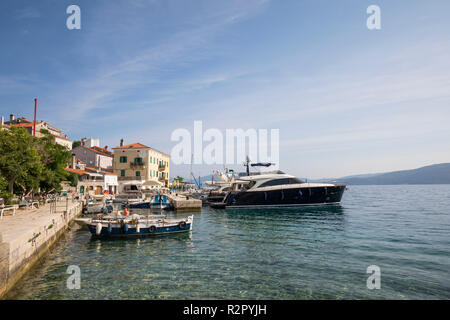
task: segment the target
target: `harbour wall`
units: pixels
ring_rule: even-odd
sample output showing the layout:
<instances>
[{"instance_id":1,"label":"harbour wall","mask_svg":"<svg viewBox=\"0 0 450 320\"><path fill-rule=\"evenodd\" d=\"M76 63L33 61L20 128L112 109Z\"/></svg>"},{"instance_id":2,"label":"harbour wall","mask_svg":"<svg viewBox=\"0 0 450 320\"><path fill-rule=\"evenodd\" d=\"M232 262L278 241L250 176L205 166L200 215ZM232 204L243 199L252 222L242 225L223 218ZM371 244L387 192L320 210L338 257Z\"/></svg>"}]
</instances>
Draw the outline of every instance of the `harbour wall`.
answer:
<instances>
[{"instance_id":1,"label":"harbour wall","mask_svg":"<svg viewBox=\"0 0 450 320\"><path fill-rule=\"evenodd\" d=\"M202 208L202 201L198 199L188 198L185 196L168 194L167 196L173 207L173 210L178 211L200 211Z\"/></svg>"},{"instance_id":2,"label":"harbour wall","mask_svg":"<svg viewBox=\"0 0 450 320\"><path fill-rule=\"evenodd\" d=\"M79 201L75 202L68 201L63 203L63 210L50 210L50 205L47 205L35 211L19 213L12 217L4 217L0 222L0 300L16 283L47 251L58 239L69 226L70 222L82 212L82 202Z\"/></svg>"}]
</instances>

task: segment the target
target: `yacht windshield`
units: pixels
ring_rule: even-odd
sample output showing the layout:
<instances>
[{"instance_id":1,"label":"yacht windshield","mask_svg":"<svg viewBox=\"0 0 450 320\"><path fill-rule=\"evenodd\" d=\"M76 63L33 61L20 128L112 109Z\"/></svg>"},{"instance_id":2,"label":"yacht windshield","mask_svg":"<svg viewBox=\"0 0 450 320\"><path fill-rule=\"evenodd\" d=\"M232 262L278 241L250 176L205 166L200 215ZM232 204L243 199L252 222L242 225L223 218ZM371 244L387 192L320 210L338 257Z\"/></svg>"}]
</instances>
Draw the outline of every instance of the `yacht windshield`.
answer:
<instances>
[{"instance_id":1,"label":"yacht windshield","mask_svg":"<svg viewBox=\"0 0 450 320\"><path fill-rule=\"evenodd\" d=\"M276 179L268 181L260 185L259 187L265 187L281 185L294 184L298 184L303 183L302 181L296 178L284 178L280 179Z\"/></svg>"}]
</instances>

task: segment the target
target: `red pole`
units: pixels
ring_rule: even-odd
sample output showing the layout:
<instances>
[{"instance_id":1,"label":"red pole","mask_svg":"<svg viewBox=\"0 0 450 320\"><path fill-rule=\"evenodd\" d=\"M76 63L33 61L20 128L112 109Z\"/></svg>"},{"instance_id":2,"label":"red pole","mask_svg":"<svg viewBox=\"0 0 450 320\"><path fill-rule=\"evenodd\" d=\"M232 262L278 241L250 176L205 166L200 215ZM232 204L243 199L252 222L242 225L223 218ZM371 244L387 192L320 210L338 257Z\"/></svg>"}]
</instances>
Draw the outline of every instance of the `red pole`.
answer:
<instances>
[{"instance_id":1,"label":"red pole","mask_svg":"<svg viewBox=\"0 0 450 320\"><path fill-rule=\"evenodd\" d=\"M35 136L36 130L36 122L37 106L37 98L33 99L35 100L35 106L34 117L33 132L33 136Z\"/></svg>"}]
</instances>

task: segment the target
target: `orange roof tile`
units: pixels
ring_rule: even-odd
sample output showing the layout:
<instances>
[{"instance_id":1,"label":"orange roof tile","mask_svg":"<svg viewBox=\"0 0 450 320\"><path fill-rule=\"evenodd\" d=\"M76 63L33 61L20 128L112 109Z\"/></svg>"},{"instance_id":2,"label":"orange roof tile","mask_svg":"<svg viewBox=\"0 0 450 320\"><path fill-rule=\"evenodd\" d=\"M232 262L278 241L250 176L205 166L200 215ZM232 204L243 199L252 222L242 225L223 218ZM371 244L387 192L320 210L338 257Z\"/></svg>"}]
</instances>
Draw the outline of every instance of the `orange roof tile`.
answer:
<instances>
[{"instance_id":1,"label":"orange roof tile","mask_svg":"<svg viewBox=\"0 0 450 320\"><path fill-rule=\"evenodd\" d=\"M108 155L113 156L113 153L112 152L108 150L97 146L93 146L92 149L94 149L104 153Z\"/></svg>"},{"instance_id":2,"label":"orange roof tile","mask_svg":"<svg viewBox=\"0 0 450 320\"><path fill-rule=\"evenodd\" d=\"M87 174L90 173L84 170L79 169L65 168L65 170L69 172L74 173L81 175Z\"/></svg>"},{"instance_id":3,"label":"orange roof tile","mask_svg":"<svg viewBox=\"0 0 450 320\"><path fill-rule=\"evenodd\" d=\"M113 175L117 176L119 175L111 172L95 169L97 168L86 167L86 170L91 171L95 173L101 173L107 175Z\"/></svg>"},{"instance_id":4,"label":"orange roof tile","mask_svg":"<svg viewBox=\"0 0 450 320\"><path fill-rule=\"evenodd\" d=\"M54 137L55 137L69 141L71 141L71 140L65 137L55 134L51 133Z\"/></svg>"},{"instance_id":5,"label":"orange roof tile","mask_svg":"<svg viewBox=\"0 0 450 320\"><path fill-rule=\"evenodd\" d=\"M111 152L111 154L106 153L96 149L88 147L83 147L94 152L98 154L111 157L113 156Z\"/></svg>"},{"instance_id":6,"label":"orange roof tile","mask_svg":"<svg viewBox=\"0 0 450 320\"><path fill-rule=\"evenodd\" d=\"M9 126L18 127L32 127L33 125L33 123L19 123L17 124L12 124Z\"/></svg>"},{"instance_id":7,"label":"orange roof tile","mask_svg":"<svg viewBox=\"0 0 450 320\"><path fill-rule=\"evenodd\" d=\"M126 146L121 146L113 148L114 149L138 149L145 148L150 149L150 147L144 145L139 143L133 143L135 144L124 145Z\"/></svg>"}]
</instances>

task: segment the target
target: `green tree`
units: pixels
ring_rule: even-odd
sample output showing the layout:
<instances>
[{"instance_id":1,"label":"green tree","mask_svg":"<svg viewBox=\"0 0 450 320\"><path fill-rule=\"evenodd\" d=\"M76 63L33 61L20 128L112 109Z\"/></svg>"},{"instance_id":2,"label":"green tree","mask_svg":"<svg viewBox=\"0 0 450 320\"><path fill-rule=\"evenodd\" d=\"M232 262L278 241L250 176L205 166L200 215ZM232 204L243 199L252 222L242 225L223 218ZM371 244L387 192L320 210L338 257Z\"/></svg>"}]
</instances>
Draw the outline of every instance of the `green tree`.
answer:
<instances>
[{"instance_id":1,"label":"green tree","mask_svg":"<svg viewBox=\"0 0 450 320\"><path fill-rule=\"evenodd\" d=\"M61 191L61 182L65 180L70 180L70 174L64 170L70 162L72 155L67 148L55 143L54 138L47 130L42 130L44 137L40 138L30 136L24 128L12 128L9 130L4 130L0 131L0 174L6 181L9 194L26 195L39 190L46 193Z\"/></svg>"},{"instance_id":2,"label":"green tree","mask_svg":"<svg viewBox=\"0 0 450 320\"><path fill-rule=\"evenodd\" d=\"M0 175L0 198L3 198L6 204L9 204L13 196L13 194L7 191L8 186L8 182L2 177Z\"/></svg>"},{"instance_id":3,"label":"green tree","mask_svg":"<svg viewBox=\"0 0 450 320\"><path fill-rule=\"evenodd\" d=\"M78 175L74 173L69 173L68 180L70 182L70 186L75 187L77 187L79 179L78 181Z\"/></svg>"},{"instance_id":4,"label":"green tree","mask_svg":"<svg viewBox=\"0 0 450 320\"><path fill-rule=\"evenodd\" d=\"M72 149L73 149L81 145L81 141L73 141L72 145Z\"/></svg>"},{"instance_id":5,"label":"green tree","mask_svg":"<svg viewBox=\"0 0 450 320\"><path fill-rule=\"evenodd\" d=\"M44 169L42 172L40 187L43 192L49 193L54 191L58 192L62 189L60 185L62 181L69 180L70 182L70 173L66 172L65 169L72 159L72 155L67 148L54 142L54 137L46 130L41 130L41 133L45 135L39 139L37 147L38 152L40 155L42 164L44 165Z\"/></svg>"},{"instance_id":6,"label":"green tree","mask_svg":"<svg viewBox=\"0 0 450 320\"><path fill-rule=\"evenodd\" d=\"M19 186L22 190L22 195L31 189L39 187L41 174L44 168L37 150L33 147L36 143L37 138L33 137L27 133L26 129L13 127L9 130L4 130L0 131L0 174L8 183L8 193L15 193L15 186Z\"/></svg>"}]
</instances>

